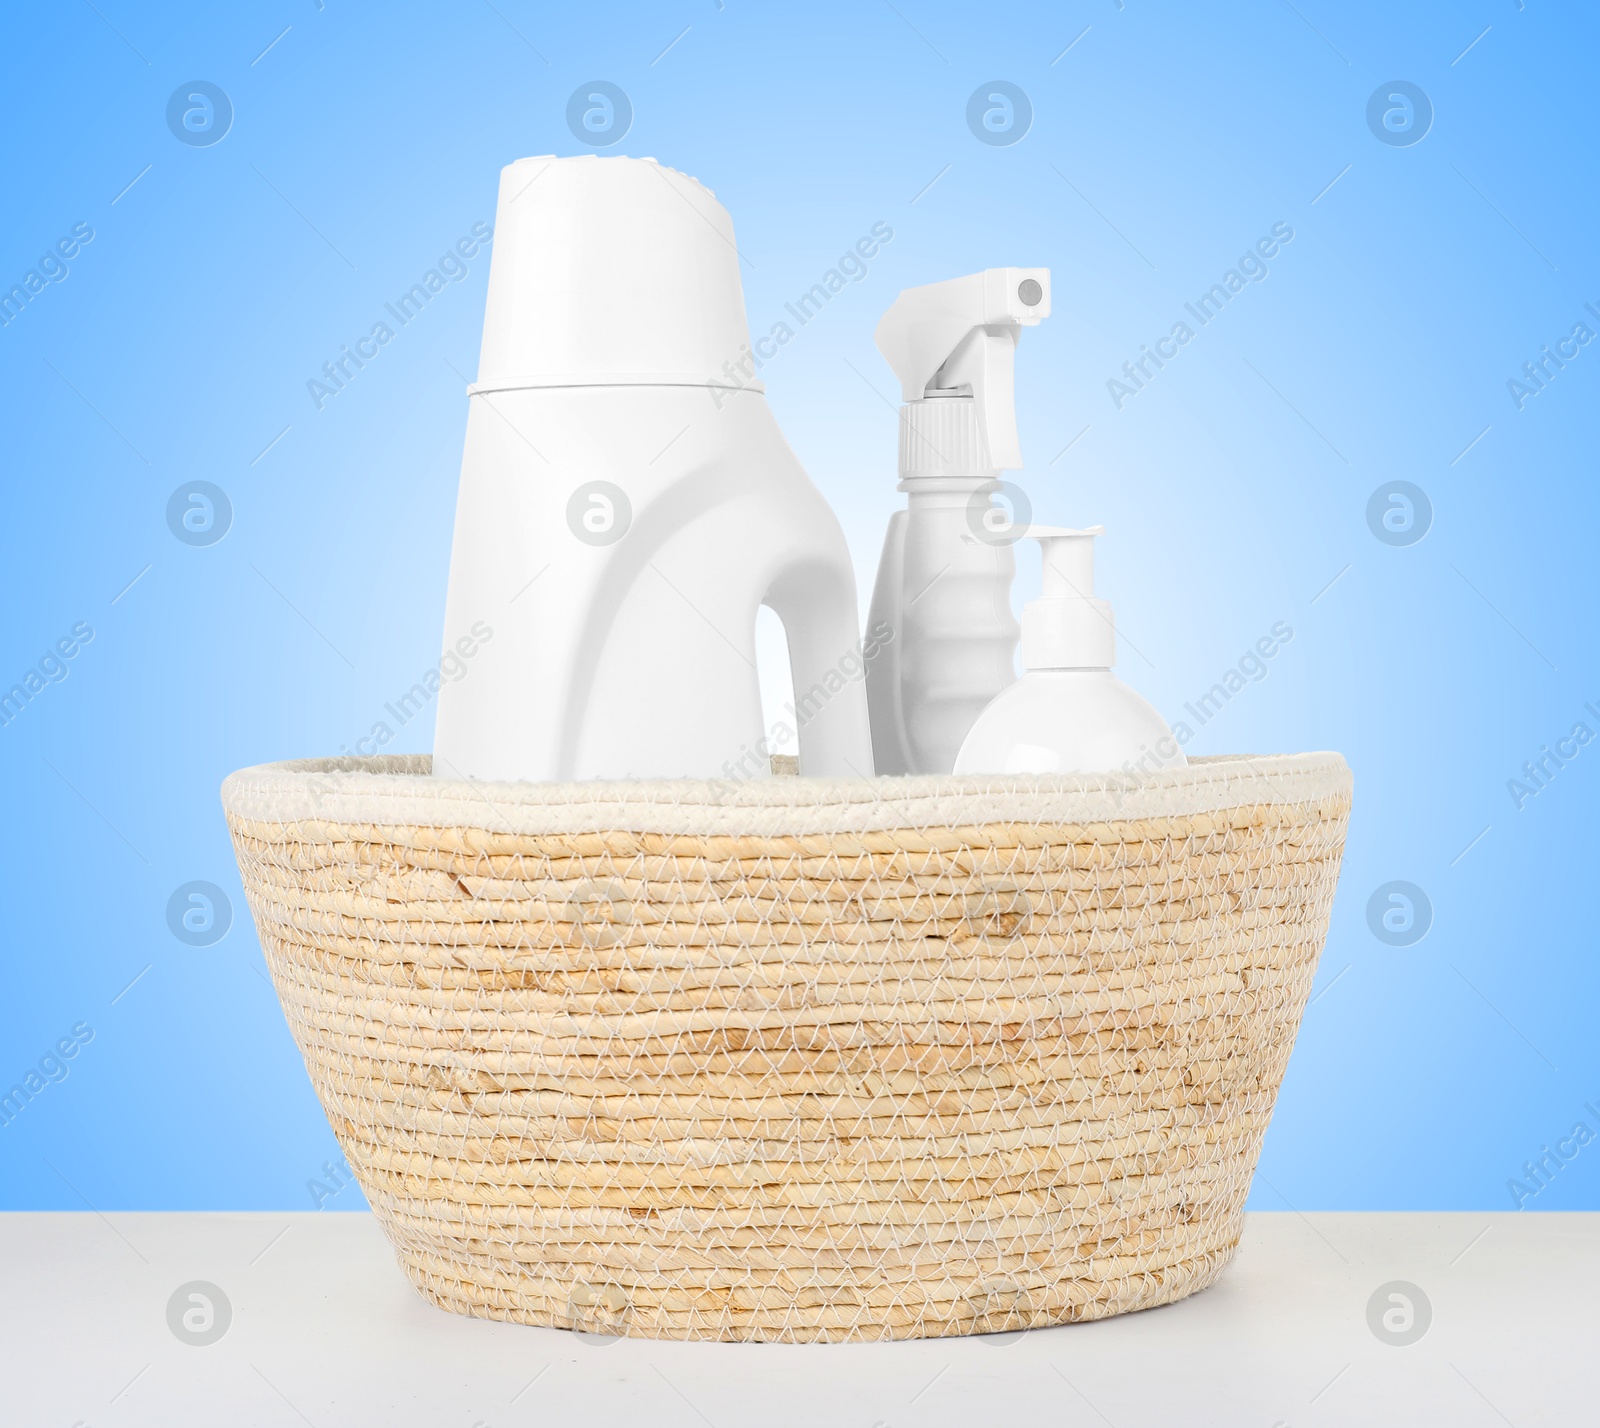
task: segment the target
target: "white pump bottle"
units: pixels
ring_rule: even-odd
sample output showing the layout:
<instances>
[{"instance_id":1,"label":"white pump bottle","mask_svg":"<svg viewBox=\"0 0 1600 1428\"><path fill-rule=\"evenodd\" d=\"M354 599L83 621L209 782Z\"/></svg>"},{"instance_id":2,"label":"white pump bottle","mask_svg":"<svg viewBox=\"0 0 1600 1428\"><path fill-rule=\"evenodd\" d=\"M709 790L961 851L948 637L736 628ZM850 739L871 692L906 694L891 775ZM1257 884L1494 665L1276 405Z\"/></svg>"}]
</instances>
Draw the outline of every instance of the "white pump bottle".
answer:
<instances>
[{"instance_id":1,"label":"white pump bottle","mask_svg":"<svg viewBox=\"0 0 1600 1428\"><path fill-rule=\"evenodd\" d=\"M868 625L880 643L868 665L867 682L875 763L878 774L948 774L972 722L994 696L1015 680L1014 659L1018 630L1009 601L1015 566L1012 545L1021 533L991 501L1002 472L1022 468L1015 417L1014 356L1022 327L1036 325L1051 312L1050 272L1044 268L998 268L903 291L878 325L875 343L900 380L899 489L908 494L907 508L891 516L873 595Z\"/></svg>"},{"instance_id":2,"label":"white pump bottle","mask_svg":"<svg viewBox=\"0 0 1600 1428\"><path fill-rule=\"evenodd\" d=\"M785 441L753 375L734 232L728 213L698 181L646 158L526 158L503 169L478 380L471 390L451 560L443 646L463 671L440 687L434 753L437 776L511 780L684 777L736 779L765 776L784 731L764 727L755 649L756 611L765 603L783 619L790 651L801 773L843 777L873 774L853 568L840 525Z\"/></svg>"},{"instance_id":3,"label":"white pump bottle","mask_svg":"<svg viewBox=\"0 0 1600 1428\"><path fill-rule=\"evenodd\" d=\"M1104 527L1077 530L1033 527L1026 534L1041 541L1042 598L1025 605L1022 621L1023 678L999 694L973 724L954 763L955 773L1044 774L1118 771L1134 773L1186 766L1186 760L1173 733L1153 707L1111 673L1115 660L1115 625L1111 605L1093 595L1093 541Z\"/></svg>"}]
</instances>

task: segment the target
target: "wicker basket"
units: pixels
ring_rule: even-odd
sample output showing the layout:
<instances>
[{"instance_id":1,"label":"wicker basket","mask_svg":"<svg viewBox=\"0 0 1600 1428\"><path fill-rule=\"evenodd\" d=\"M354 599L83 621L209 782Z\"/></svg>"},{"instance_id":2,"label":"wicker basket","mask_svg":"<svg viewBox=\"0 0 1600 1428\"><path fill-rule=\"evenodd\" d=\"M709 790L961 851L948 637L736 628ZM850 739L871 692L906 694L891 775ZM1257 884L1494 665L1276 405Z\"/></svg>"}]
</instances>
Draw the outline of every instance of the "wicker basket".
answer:
<instances>
[{"instance_id":1,"label":"wicker basket","mask_svg":"<svg viewBox=\"0 0 1600 1428\"><path fill-rule=\"evenodd\" d=\"M553 785L473 784L431 779L428 759L327 760L236 772L222 790L244 884L278 994L322 1105L405 1272L428 1299L458 1313L659 1338L792 1341L907 1338L1018 1329L1116 1314L1178 1299L1212 1282L1237 1246L1245 1198L1327 930L1350 805L1351 774L1338 755L1198 760L1186 770L1145 778L972 778Z\"/></svg>"}]
</instances>

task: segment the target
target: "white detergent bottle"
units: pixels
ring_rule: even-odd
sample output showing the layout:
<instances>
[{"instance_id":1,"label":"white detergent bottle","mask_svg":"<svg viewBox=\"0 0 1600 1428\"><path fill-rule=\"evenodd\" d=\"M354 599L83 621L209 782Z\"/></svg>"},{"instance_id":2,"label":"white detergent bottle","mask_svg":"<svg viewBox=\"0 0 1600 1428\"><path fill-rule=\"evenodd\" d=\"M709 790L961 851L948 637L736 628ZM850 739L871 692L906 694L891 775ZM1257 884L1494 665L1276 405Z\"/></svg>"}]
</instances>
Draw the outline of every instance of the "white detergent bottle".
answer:
<instances>
[{"instance_id":1,"label":"white detergent bottle","mask_svg":"<svg viewBox=\"0 0 1600 1428\"><path fill-rule=\"evenodd\" d=\"M1027 533L1041 542L1042 596L1025 606L1022 621L1023 678L999 694L974 723L955 760L954 773L1035 773L1144 772L1185 766L1186 760L1173 733L1152 706L1114 676L1115 628L1111 605L1093 595L1093 542L1104 527L1076 530L1033 527Z\"/></svg>"},{"instance_id":2,"label":"white detergent bottle","mask_svg":"<svg viewBox=\"0 0 1600 1428\"><path fill-rule=\"evenodd\" d=\"M1015 417L1014 354L1022 327L1036 325L1050 313L1050 273L1046 268L999 268L903 291L879 324L875 342L900 379L899 489L907 494L907 507L890 519L872 600L868 626L876 646L866 672L875 760L879 774L947 774L974 719L997 693L1015 680L1014 659L1018 628L1009 603L1015 564L1012 546L1021 531L992 500L1002 473L1022 467Z\"/></svg>"},{"instance_id":3,"label":"white detergent bottle","mask_svg":"<svg viewBox=\"0 0 1600 1428\"><path fill-rule=\"evenodd\" d=\"M440 688L433 761L436 776L507 780L677 777L742 778L768 775L770 755L797 733L801 773L844 777L873 774L853 568L839 523L783 438L753 371L733 226L726 211L698 181L648 159L586 156L525 158L502 170L480 364L470 401L452 550L443 646L457 674ZM755 651L756 611L766 603L785 623L797 708L764 727Z\"/></svg>"}]
</instances>

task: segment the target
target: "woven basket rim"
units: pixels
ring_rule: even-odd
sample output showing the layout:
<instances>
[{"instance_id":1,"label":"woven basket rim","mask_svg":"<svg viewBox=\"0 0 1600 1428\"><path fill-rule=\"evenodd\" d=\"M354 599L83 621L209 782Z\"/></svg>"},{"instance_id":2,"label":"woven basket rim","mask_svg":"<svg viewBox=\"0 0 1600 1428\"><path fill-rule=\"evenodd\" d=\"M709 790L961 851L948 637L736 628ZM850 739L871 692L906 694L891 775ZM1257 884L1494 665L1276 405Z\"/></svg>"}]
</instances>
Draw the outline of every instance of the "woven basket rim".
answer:
<instances>
[{"instance_id":1,"label":"woven basket rim","mask_svg":"<svg viewBox=\"0 0 1600 1428\"><path fill-rule=\"evenodd\" d=\"M764 778L741 781L654 780L617 782L523 783L435 779L428 754L293 760L245 768L228 776L220 789L224 810L233 817L261 823L310 822L375 826L466 828L521 835L606 831L741 836L779 836L1010 823L1095 824L1205 814L1247 806L1347 802L1353 787L1352 773L1340 753L1320 752L1292 755L1195 757L1186 768L1145 774L883 777L871 779Z\"/></svg>"}]
</instances>

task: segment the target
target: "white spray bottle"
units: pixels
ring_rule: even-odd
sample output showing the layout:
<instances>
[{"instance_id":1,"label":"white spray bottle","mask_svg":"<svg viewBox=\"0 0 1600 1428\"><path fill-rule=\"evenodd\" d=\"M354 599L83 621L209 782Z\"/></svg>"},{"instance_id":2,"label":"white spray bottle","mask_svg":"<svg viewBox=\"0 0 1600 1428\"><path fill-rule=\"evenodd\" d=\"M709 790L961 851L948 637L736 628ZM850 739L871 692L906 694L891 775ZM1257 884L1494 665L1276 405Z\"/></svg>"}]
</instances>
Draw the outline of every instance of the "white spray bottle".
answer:
<instances>
[{"instance_id":1,"label":"white spray bottle","mask_svg":"<svg viewBox=\"0 0 1600 1428\"><path fill-rule=\"evenodd\" d=\"M840 524L785 442L752 371L735 236L729 214L697 180L644 158L525 158L502 171L479 375L471 393L451 559L443 646L465 670L440 688L434 751L435 775L504 780L765 776L786 731L764 727L755 651L756 611L765 603L783 619L789 645L801 773L844 777L873 774L853 568Z\"/></svg>"},{"instance_id":2,"label":"white spray bottle","mask_svg":"<svg viewBox=\"0 0 1600 1428\"><path fill-rule=\"evenodd\" d=\"M999 268L903 291L876 329L876 345L900 379L899 489L908 494L907 508L891 517L874 590L868 626L879 643L866 672L875 761L878 774L948 774L972 722L997 693L1013 682L1018 627L1009 602L1015 566L1012 544L1022 533L991 500L1002 472L1022 467L1015 420L1014 355L1022 327L1036 325L1050 313L1050 273L1045 268Z\"/></svg>"},{"instance_id":3,"label":"white spray bottle","mask_svg":"<svg viewBox=\"0 0 1600 1428\"><path fill-rule=\"evenodd\" d=\"M1142 772L1185 766L1186 760L1173 733L1153 707L1111 673L1115 660L1115 623L1111 605L1093 594L1093 540L1104 531L1099 526L1080 530L1033 527L1026 534L1041 541L1042 597L1025 605L1022 621L1023 678L1000 693L972 725L954 763L954 773L1037 773Z\"/></svg>"}]
</instances>

